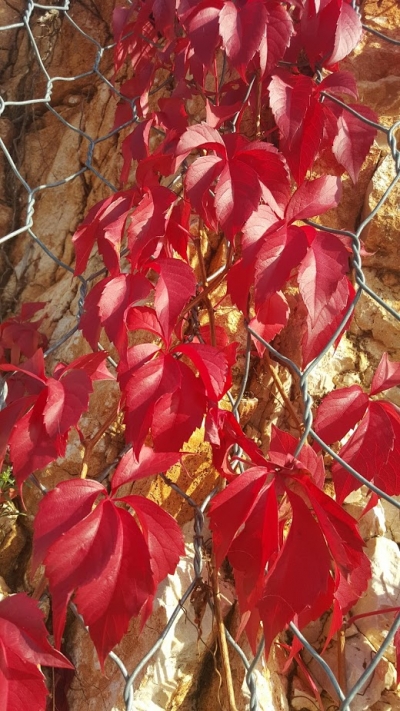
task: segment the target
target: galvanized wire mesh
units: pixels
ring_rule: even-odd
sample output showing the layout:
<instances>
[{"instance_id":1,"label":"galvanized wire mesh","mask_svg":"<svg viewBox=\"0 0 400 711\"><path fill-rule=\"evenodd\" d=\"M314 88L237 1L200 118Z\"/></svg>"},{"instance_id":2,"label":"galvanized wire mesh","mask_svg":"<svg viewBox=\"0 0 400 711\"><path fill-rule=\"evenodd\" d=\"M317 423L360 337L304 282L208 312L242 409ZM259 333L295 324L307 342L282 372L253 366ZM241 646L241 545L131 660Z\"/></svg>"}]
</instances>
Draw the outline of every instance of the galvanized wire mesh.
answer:
<instances>
[{"instance_id":1,"label":"galvanized wire mesh","mask_svg":"<svg viewBox=\"0 0 400 711\"><path fill-rule=\"evenodd\" d=\"M91 35L89 27L82 27L74 19L74 2L42 4L27 0L20 0L20 6L12 7L13 21L0 25L0 41L3 33L12 33L15 39L24 33L36 75L31 94L21 97L12 94L6 81L7 63L0 69L3 79L0 100L0 115L18 123L26 110L52 113L69 131L77 133L87 145L85 162L81 167L51 183L30 185L19 165L18 152L7 147L5 141L0 137L0 147L7 164L9 173L7 190L16 192L25 205L25 216L13 229L0 237L0 247L24 234L28 235L59 267L72 274L73 269L51 251L35 229L35 204L42 192L64 186L90 172L112 192L117 189L96 166L95 153L97 145L111 138L121 130L137 121L136 100L124 98L112 82L112 62L108 61L108 69L102 70L103 58L112 56L114 44L103 44ZM313 430L312 398L309 392L309 379L349 320L362 294L366 294L399 322L400 314L375 293L367 284L362 261L360 238L364 229L374 218L395 187L400 178L400 152L397 147L397 138L400 128L400 120L388 128L370 121L330 95L331 100L357 116L359 120L374 126L387 141L395 168L395 176L372 211L355 232L348 230L337 230L307 221L319 229L347 236L351 239L356 289L356 294L341 323L325 348L314 361L303 370L248 327L248 333L261 342L276 360L291 371L299 381L302 396L304 430L296 452L297 455L310 434L332 458L338 462L360 482L400 510L400 503L367 480L339 457L337 453L324 443ZM95 86L104 86L116 97L127 102L132 108L132 117L125 125L100 136L92 136L80 128L68 122L52 105L52 97L56 85L76 82L89 77ZM212 491L200 506L178 486L164 477L165 481L182 497L193 510L194 520L194 538L193 580L178 603L160 637L133 671L129 671L116 654L111 652L110 657L120 669L124 682L124 701L128 711L134 711L134 688L138 676L157 652L179 616L184 612L185 606L203 573L203 534L206 508L217 490ZM51 76L47 68L48 58L68 22L82 40L89 43L95 53L91 69L71 76ZM349 711L353 700L374 672L400 626L400 615L398 615L380 648L355 685L345 693L331 668L293 624L289 627L325 672L339 698L341 711ZM263 652L261 643L254 659L249 660L227 629L227 640L240 658L246 670L246 681L250 694L250 711L258 710L257 689L253 672ZM47 356L69 340L78 328L86 294L91 281L99 276L98 272L87 277L76 277L80 283L80 294L74 327L53 343L46 352ZM248 334L243 382L236 400L230 395L233 412L238 419L239 406L244 395L249 374L251 341ZM363 25L365 30L392 44L395 52L400 46L400 42L367 25ZM100 482L106 478L119 459L115 459L97 478ZM6 392L3 386L0 401L4 403ZM43 37L47 39L45 52L43 48ZM0 23L5 12L0 10Z\"/></svg>"}]
</instances>

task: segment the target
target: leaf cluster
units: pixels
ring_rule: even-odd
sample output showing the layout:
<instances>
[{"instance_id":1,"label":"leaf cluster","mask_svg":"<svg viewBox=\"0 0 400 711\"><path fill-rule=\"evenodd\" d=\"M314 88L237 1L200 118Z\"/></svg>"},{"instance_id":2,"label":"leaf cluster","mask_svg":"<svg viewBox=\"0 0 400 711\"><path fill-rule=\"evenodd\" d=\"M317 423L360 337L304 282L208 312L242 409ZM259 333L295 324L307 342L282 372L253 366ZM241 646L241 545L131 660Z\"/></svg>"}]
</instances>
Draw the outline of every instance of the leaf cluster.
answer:
<instances>
[{"instance_id":1,"label":"leaf cluster","mask_svg":"<svg viewBox=\"0 0 400 711\"><path fill-rule=\"evenodd\" d=\"M301 313L298 366L304 369L327 347L337 345L349 321L355 292L350 275L351 243L340 232L308 224L340 203L344 173L355 183L375 136L373 111L358 104L356 81L339 64L356 46L362 34L361 19L347 0L283 3L273 0L137 0L113 12L115 82L124 69L114 126L123 131L121 183L119 191L93 206L72 237L76 255L75 275L83 275L100 257L105 268L85 300L80 330L93 352L46 373L46 341L34 316L45 304L24 304L21 314L0 324L0 369L7 388L4 408L0 412L0 461L8 456L21 496L26 480L66 453L69 434L74 427L85 444L79 424L97 380L110 380L118 385L127 447L107 486L84 476L62 482L44 496L34 523L33 568L43 565L51 594L55 648L60 649L69 601L73 600L96 647L101 664L126 631L133 615L147 621L160 583L175 570L184 549L181 528L161 507L140 495L118 495L119 487L168 470L186 455L185 446L196 428L202 428L224 488L214 498L208 510L217 569L227 557L233 570L242 626L255 650L261 622L267 648L292 621L301 627L333 608L326 647L367 585L371 570L355 520L342 508L346 496L361 485L346 464L388 494L400 494L399 460L400 418L396 407L374 396L400 383L400 366L383 356L368 395L358 384L329 393L316 411L314 436L301 447L293 435L273 427L269 450L261 452L226 403L240 344L215 321L222 303L236 309L251 334L254 357L262 358L266 348ZM0 682L7 711L22 710L20 687L29 690L33 710L43 708L45 691L38 665L69 666L64 657L48 645L45 628L34 602L22 594L0 602ZM326 469L320 443L337 444L343 463L332 466L336 498L325 493ZM204 254L216 240L223 260L218 270L211 274ZM104 344L117 364L114 371L98 343ZM28 675L18 676L23 663Z\"/></svg>"}]
</instances>

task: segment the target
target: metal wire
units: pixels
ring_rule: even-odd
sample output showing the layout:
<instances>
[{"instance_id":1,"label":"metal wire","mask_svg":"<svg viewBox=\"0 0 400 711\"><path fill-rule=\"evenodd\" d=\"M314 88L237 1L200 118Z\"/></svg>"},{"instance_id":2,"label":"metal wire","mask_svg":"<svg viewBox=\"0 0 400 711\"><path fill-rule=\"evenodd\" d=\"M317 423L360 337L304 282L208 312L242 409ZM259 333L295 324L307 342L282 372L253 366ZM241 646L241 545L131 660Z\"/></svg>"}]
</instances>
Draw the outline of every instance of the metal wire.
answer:
<instances>
[{"instance_id":1,"label":"metal wire","mask_svg":"<svg viewBox=\"0 0 400 711\"><path fill-rule=\"evenodd\" d=\"M26 215L24 223L0 237L0 245L5 245L18 236L25 234L63 270L73 274L73 269L53 253L35 229L35 211L37 198L42 192L66 185L89 173L115 193L116 187L94 166L93 159L96 146L118 134L122 129L138 122L137 105L140 97L126 98L112 83L112 68L103 73L99 66L105 57L110 57L115 45L110 44L103 46L74 20L74 4L67 0L63 3L46 5L26 0L26 7L19 20L0 27L0 32L24 32L44 85L42 96L25 97L21 100L0 95L0 116L6 117L17 108L41 106L67 129L88 143L83 167L54 182L32 186L23 175L17 159L0 137L0 149L13 175L17 188L26 194ZM365 227L372 221L395 188L400 178L400 153L397 147L396 133L400 130L400 120L389 128L368 119L327 92L324 96L355 116L362 122L375 128L386 136L395 168L396 175L370 214L365 218L356 231L338 230L306 220L305 222L319 229L350 237L352 245L352 261L357 291L340 324L326 346L304 370L265 341L247 325L248 335L245 354L245 373L239 393L235 398L229 394L234 416L239 420L239 408L245 392L249 374L252 337L257 339L281 365L289 369L298 380L302 397L304 430L296 451L297 456L310 435L336 461L361 483L398 509L400 503L386 494L341 459L313 430L313 402L308 387L309 379L348 321L363 293L372 299L398 322L400 314L369 287L363 270L360 237ZM55 82L71 83L83 78L91 78L94 84L106 86L110 93L131 107L133 117L123 125L100 136L92 136L60 115L51 103ZM33 18L42 11L62 20L57 31L62 34L64 21L70 24L79 35L94 47L95 55L91 69L72 76L50 76L33 31ZM164 476L164 481L185 500L194 513L193 556L193 579L176 606L161 635L133 671L129 672L122 660L112 651L109 656L120 670L124 683L124 699L127 711L134 711L134 686L138 676L162 645L177 619L184 612L184 606L202 575L203 565L203 534L206 509L217 490L213 489L200 506L177 485ZM400 614L391 627L384 642L353 688L345 694L339 685L334 672L293 623L289 627L327 675L339 698L341 711L350 711L351 703L375 670L400 626ZM249 661L240 646L226 629L227 640L243 663L246 682L250 695L250 711L256 711L259 707L254 670L264 650L261 643L253 660ZM74 326L47 349L45 356L49 355L70 339L78 328L90 282L106 271L102 269L84 278L77 276L80 291ZM400 42L363 23L364 31L383 41L400 47ZM124 452L128 451L129 445L97 478L101 482L107 477ZM0 377L0 409L5 406L7 391L6 381ZM239 111L231 122L234 132L240 113ZM163 88L167 80L149 92L153 94ZM361 18L361 12L355 0L351 4ZM250 83L247 96L251 91L255 76ZM173 179L171 186L180 179L179 175ZM224 267L208 279L217 277ZM224 73L227 60L224 56ZM45 488L37 482L45 493Z\"/></svg>"}]
</instances>

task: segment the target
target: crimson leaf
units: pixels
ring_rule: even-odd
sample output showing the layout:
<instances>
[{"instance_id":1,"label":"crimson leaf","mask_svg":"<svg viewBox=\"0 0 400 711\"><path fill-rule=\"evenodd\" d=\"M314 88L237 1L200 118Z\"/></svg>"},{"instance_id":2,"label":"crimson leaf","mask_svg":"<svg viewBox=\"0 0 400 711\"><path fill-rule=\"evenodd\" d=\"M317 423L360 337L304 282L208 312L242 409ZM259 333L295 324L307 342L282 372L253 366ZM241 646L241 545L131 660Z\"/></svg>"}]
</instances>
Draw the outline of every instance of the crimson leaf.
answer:
<instances>
[{"instance_id":1,"label":"crimson leaf","mask_svg":"<svg viewBox=\"0 0 400 711\"><path fill-rule=\"evenodd\" d=\"M92 391L92 380L109 377L109 372L100 370L100 363L105 360L106 354L94 355L79 358L68 366L55 369L55 378L46 378L43 372L42 387L31 410L24 414L15 425L9 440L10 454L15 476L20 489L28 476L35 471L42 468L60 456L64 456L69 432L71 428L77 425L82 414L88 409L89 395ZM35 380L39 380L38 376L31 373Z\"/></svg>"},{"instance_id":2,"label":"crimson leaf","mask_svg":"<svg viewBox=\"0 0 400 711\"><path fill-rule=\"evenodd\" d=\"M231 63L245 79L247 66L259 49L264 35L267 22L267 12L263 0L255 0L241 4L236 4L228 0L224 5L219 15L219 29L224 48Z\"/></svg>"},{"instance_id":3,"label":"crimson leaf","mask_svg":"<svg viewBox=\"0 0 400 711\"><path fill-rule=\"evenodd\" d=\"M82 274L86 268L92 249L97 239L99 253L103 256L105 264L113 277L119 273L120 253L120 248L128 215L137 197L137 190L129 190L129 191L117 193L95 205L89 212L84 221L75 233L72 239L76 254L76 263L75 274Z\"/></svg>"},{"instance_id":4,"label":"crimson leaf","mask_svg":"<svg viewBox=\"0 0 400 711\"><path fill-rule=\"evenodd\" d=\"M42 500L36 520L34 539L34 559L36 563L44 561L53 603L54 630L56 646L60 644L65 622L66 608L73 594L78 609L88 627L102 666L106 655L118 643L125 632L132 616L138 616L145 606L147 615L157 586L167 572L173 572L183 550L181 533L173 519L154 504L140 497L131 502L127 499L126 503L133 505L140 522L140 528L130 513L116 504L119 500L110 499L102 485L96 481L75 480L62 482ZM168 531L170 549L167 555L160 553L155 543L159 538L160 523ZM92 507L97 498L97 507Z\"/></svg>"},{"instance_id":5,"label":"crimson leaf","mask_svg":"<svg viewBox=\"0 0 400 711\"><path fill-rule=\"evenodd\" d=\"M43 614L38 607L37 602L30 599L24 592L4 598L0 603L0 711L25 711L28 707L33 711L43 711L48 693L45 682L45 678L40 669L40 665L73 669L73 665L59 652L52 648L47 639L48 633L43 620Z\"/></svg>"},{"instance_id":6,"label":"crimson leaf","mask_svg":"<svg viewBox=\"0 0 400 711\"><path fill-rule=\"evenodd\" d=\"M191 296L195 295L196 289L196 279L192 268L186 263L175 258L168 259L159 259L150 266L158 272L159 276L155 290L155 310L161 326L165 343L169 343L171 334L176 324L179 314Z\"/></svg>"},{"instance_id":7,"label":"crimson leaf","mask_svg":"<svg viewBox=\"0 0 400 711\"><path fill-rule=\"evenodd\" d=\"M262 596L258 606L263 624L267 655L274 639L296 615L305 617L307 622L315 619L330 606L333 596L333 580L331 572L331 558L321 529L302 499L291 492L288 492L292 513L292 522L289 533L281 552L274 565L267 574Z\"/></svg>"},{"instance_id":8,"label":"crimson leaf","mask_svg":"<svg viewBox=\"0 0 400 711\"><path fill-rule=\"evenodd\" d=\"M112 478L112 489L114 493L122 484L133 481L166 471L180 459L180 454L177 452L155 452L151 447L143 446L136 458L132 449L125 453L119 462Z\"/></svg>"},{"instance_id":9,"label":"crimson leaf","mask_svg":"<svg viewBox=\"0 0 400 711\"><path fill-rule=\"evenodd\" d=\"M400 417L397 410L390 403L370 401L369 405L360 423L348 441L341 449L339 453L340 457L360 474L370 481L374 481L375 485L381 488L390 495L397 495L400 491L400 480L398 472L398 459L400 451ZM343 502L347 495L361 486L360 482L342 467L341 463L335 462L332 468L337 499L339 503Z\"/></svg>"},{"instance_id":10,"label":"crimson leaf","mask_svg":"<svg viewBox=\"0 0 400 711\"><path fill-rule=\"evenodd\" d=\"M126 349L127 343L126 315L129 307L145 299L151 291L151 284L140 274L121 274L113 278L103 279L93 288L85 299L84 312L80 321L80 327L85 338L93 349L97 350L102 326L104 328L108 337L119 351Z\"/></svg>"},{"instance_id":11,"label":"crimson leaf","mask_svg":"<svg viewBox=\"0 0 400 711\"><path fill-rule=\"evenodd\" d=\"M370 149L376 135L377 131L373 126L367 124L360 118L351 113L344 108L338 116L338 131L333 143L332 150L337 160L346 170L349 174L353 182L356 183L362 165ZM368 107L353 104L349 106L370 121L377 121L376 114Z\"/></svg>"},{"instance_id":12,"label":"crimson leaf","mask_svg":"<svg viewBox=\"0 0 400 711\"><path fill-rule=\"evenodd\" d=\"M193 150L201 148L215 151L218 156L205 156L197 159L188 169L185 181L189 199L206 222L210 223L209 215L210 211L208 193L216 179L214 204L217 218L228 237L234 236L242 227L251 214L257 210L261 196L278 214L282 214L289 195L289 186L285 163L275 148L268 144L260 142L252 142L238 134L227 134L223 137L214 129L204 123L190 127L181 138L176 149L177 165Z\"/></svg>"},{"instance_id":13,"label":"crimson leaf","mask_svg":"<svg viewBox=\"0 0 400 711\"><path fill-rule=\"evenodd\" d=\"M353 429L363 416L368 406L369 400L368 396L357 384L346 388L341 388L326 395L319 407L315 418L314 427L316 433L323 439L326 444L331 444L342 439L346 435L349 430Z\"/></svg>"},{"instance_id":14,"label":"crimson leaf","mask_svg":"<svg viewBox=\"0 0 400 711\"><path fill-rule=\"evenodd\" d=\"M374 375L371 386L370 394L375 395L383 391L400 384L400 363L396 362L389 362L387 353L384 353Z\"/></svg>"}]
</instances>

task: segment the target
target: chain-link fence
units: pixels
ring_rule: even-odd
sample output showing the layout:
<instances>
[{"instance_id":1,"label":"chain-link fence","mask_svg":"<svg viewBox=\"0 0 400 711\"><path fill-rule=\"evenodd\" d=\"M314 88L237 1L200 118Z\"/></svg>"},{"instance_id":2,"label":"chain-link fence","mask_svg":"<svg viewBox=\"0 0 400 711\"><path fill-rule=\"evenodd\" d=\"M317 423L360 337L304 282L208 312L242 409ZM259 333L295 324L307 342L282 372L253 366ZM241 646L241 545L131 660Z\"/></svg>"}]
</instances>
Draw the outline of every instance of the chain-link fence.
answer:
<instances>
[{"instance_id":1,"label":"chain-link fence","mask_svg":"<svg viewBox=\"0 0 400 711\"><path fill-rule=\"evenodd\" d=\"M137 121L136 100L123 97L113 83L112 64L113 45L104 20L94 5L82 3L78 0L47 4L21 0L14 5L7 1L0 11L0 120L10 121L17 133L10 142L4 135L5 125L0 142L3 158L4 179L2 204L6 218L2 223L14 225L0 237L0 248L5 255L10 242L26 234L61 269L73 274L73 268L50 248L35 226L35 209L44 192L67 186L74 181L90 178L105 186L108 192L116 190L96 156L96 149L103 143L112 139L124 128ZM349 320L363 294L371 298L398 322L400 314L368 286L363 268L360 237L393 191L400 177L400 156L396 137L400 129L400 120L388 127L370 121L330 95L329 99L357 116L359 120L374 126L388 144L395 168L395 176L373 209L354 232L350 230L338 230L308 221L310 225L351 238L356 294L342 322L322 352L305 370L300 370L292 360L284 356L248 327L248 332L262 343L278 362L290 370L298 380L302 394L304 430L296 454L310 435L336 461L361 483L399 509L400 503L372 484L339 457L336 452L324 443L313 429L312 398L309 392L309 379ZM78 135L81 146L80 165L71 172L44 184L37 184L27 177L23 157L18 150L24 128L48 113L72 135ZM69 121L55 105L54 95L60 96L66 86L71 96L74 84L94 87L98 91L105 90L131 108L131 117L125 125L95 136L75 122ZM203 534L206 508L216 491L211 492L200 506L176 484L163 478L192 507L194 516L194 539L193 580L178 603L162 634L134 670L130 671L115 653L109 654L120 670L125 684L124 699L127 710L133 711L135 682L160 648L202 577L203 567ZM294 625L289 627L325 672L340 702L340 711L349 711L353 700L373 674L400 626L400 615L398 615L381 646L354 686L346 691L342 689L332 669ZM79 41L90 47L91 67L73 75L51 76L48 67L62 35L68 29L74 33L73 53ZM264 651L261 643L254 659L248 659L239 645L226 629L227 640L239 656L246 670L246 681L250 694L250 711L258 710L257 689L253 672ZM73 328L53 342L46 352L47 356L69 340L78 329L86 294L91 282L101 274L97 272L85 278L79 276L80 296ZM251 340L248 336L243 382L237 398L230 397L233 411L237 418L249 375ZM25 61L30 61L24 72L25 82L16 82L10 69L14 53L24 47ZM363 25L365 32L393 46L393 61L399 61L400 41L367 24ZM91 17L96 13L103 31L96 38L91 32ZM104 480L116 464L117 460L107 466L97 480ZM77 7L81 18L86 16L88 22L76 21ZM162 83L153 92L163 89ZM86 147L82 159L82 144Z\"/></svg>"}]
</instances>

